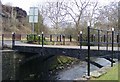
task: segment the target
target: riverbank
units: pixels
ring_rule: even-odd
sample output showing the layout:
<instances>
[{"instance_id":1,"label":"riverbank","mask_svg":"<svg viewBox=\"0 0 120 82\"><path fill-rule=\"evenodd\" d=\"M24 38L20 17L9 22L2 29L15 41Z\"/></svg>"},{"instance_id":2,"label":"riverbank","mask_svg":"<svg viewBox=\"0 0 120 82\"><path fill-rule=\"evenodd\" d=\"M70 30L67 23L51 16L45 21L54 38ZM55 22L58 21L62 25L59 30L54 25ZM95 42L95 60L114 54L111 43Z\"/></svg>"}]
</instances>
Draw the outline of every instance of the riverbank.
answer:
<instances>
[{"instance_id":1,"label":"riverbank","mask_svg":"<svg viewBox=\"0 0 120 82\"><path fill-rule=\"evenodd\" d=\"M80 78L74 79L77 80L89 80L87 79L99 81L100 80L118 80L118 76L119 72L118 74L119 71L118 70L120 66L120 63L117 62L117 64L116 62L112 68L110 65L108 65L97 70L91 71L90 74L92 76L89 77L85 75L84 75ZM119 67L118 68L118 66L119 66Z\"/></svg>"},{"instance_id":2,"label":"riverbank","mask_svg":"<svg viewBox=\"0 0 120 82\"><path fill-rule=\"evenodd\" d=\"M96 78L94 77L91 78L91 80L118 80L119 75L118 77L119 71L118 70L120 66L120 61L119 63L114 65L115 66L110 68L106 71L108 72L106 73L101 76ZM120 82L120 80L118 81Z\"/></svg>"}]
</instances>

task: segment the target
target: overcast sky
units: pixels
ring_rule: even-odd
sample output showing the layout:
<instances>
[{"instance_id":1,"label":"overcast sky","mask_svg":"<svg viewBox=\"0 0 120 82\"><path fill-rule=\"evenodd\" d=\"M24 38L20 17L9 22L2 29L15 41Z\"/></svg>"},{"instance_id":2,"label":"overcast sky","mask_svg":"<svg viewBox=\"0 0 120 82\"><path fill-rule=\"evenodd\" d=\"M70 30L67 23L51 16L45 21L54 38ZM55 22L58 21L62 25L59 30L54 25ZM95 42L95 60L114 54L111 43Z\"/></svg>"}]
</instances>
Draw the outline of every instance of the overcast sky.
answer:
<instances>
[{"instance_id":1,"label":"overcast sky","mask_svg":"<svg viewBox=\"0 0 120 82\"><path fill-rule=\"evenodd\" d=\"M40 3L41 5L42 2L49 1L56 1L54 0L1 0L1 1L3 4L10 3L14 6L17 6L27 11L28 14L29 10L29 7L36 6L36 4ZM104 4L106 4L113 1L120 1L118 0L99 0L99 3ZM64 0L66 1L68 0ZM58 0L58 1L59 1L60 0Z\"/></svg>"}]
</instances>

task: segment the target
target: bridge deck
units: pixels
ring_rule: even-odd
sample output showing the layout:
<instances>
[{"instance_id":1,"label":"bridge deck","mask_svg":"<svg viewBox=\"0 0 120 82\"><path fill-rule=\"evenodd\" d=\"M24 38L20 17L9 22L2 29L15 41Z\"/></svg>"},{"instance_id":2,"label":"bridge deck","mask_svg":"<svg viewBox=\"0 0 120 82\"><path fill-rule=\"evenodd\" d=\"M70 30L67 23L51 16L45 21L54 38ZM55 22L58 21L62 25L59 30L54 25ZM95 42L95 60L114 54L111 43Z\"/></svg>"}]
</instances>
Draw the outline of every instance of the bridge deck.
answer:
<instances>
[{"instance_id":1,"label":"bridge deck","mask_svg":"<svg viewBox=\"0 0 120 82\"><path fill-rule=\"evenodd\" d=\"M55 55L63 55L73 57L80 59L85 59L87 57L88 51L88 47L86 46L82 46L82 49L80 49L80 46L71 46L55 45L44 45L44 47L40 46L42 45L28 44L16 44L14 47L14 49L20 51L18 52L29 53L36 53L41 55L42 57L42 55L46 56ZM100 49L98 52L98 46L91 46L91 50L90 51L91 57L98 57L109 56L107 55L111 56L112 48L113 47L109 47L107 51L106 48L107 47L100 47ZM114 54L118 54L116 56L120 53L118 50L118 47L114 47Z\"/></svg>"},{"instance_id":2,"label":"bridge deck","mask_svg":"<svg viewBox=\"0 0 120 82\"><path fill-rule=\"evenodd\" d=\"M80 49L80 46L76 46L62 45L44 45L43 47L52 48L57 48L70 49ZM43 45L30 44L17 44L15 46L25 47L23 46L32 47L42 47L42 46ZM90 46L90 49L93 50L98 50L98 47L99 46ZM107 50L107 48L103 46L101 47L100 45L99 49L100 47L100 50ZM120 47L114 47L114 51L119 51L120 49ZM88 46L82 46L82 49L88 49ZM111 51L112 49L112 47L108 47L108 51Z\"/></svg>"}]
</instances>

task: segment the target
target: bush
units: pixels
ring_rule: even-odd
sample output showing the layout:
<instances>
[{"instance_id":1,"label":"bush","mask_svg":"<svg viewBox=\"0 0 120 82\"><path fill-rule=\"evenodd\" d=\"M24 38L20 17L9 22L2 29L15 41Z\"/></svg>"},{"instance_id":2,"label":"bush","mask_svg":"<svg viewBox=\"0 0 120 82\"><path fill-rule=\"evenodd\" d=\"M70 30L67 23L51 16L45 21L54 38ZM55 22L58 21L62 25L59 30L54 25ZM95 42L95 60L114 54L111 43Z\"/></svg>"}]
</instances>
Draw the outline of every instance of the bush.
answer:
<instances>
[{"instance_id":1,"label":"bush","mask_svg":"<svg viewBox=\"0 0 120 82\"><path fill-rule=\"evenodd\" d=\"M82 42L82 46L88 46L87 42ZM90 43L90 46L95 46L95 44Z\"/></svg>"},{"instance_id":2,"label":"bush","mask_svg":"<svg viewBox=\"0 0 120 82\"><path fill-rule=\"evenodd\" d=\"M27 43L35 43L39 41L39 36L36 34L30 34L28 35L27 36ZM42 42L42 37L40 35L40 45ZM44 37L44 42L45 46L47 43Z\"/></svg>"}]
</instances>

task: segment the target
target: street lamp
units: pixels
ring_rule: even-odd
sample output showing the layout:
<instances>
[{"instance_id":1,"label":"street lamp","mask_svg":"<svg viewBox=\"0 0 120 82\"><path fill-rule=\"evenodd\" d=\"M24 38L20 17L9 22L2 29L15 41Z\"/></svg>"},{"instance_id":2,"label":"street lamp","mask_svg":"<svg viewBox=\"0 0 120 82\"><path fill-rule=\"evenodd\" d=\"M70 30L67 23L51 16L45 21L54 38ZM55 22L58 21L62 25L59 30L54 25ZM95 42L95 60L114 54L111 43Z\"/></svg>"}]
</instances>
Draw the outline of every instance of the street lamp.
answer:
<instances>
[{"instance_id":1,"label":"street lamp","mask_svg":"<svg viewBox=\"0 0 120 82\"><path fill-rule=\"evenodd\" d=\"M80 34L82 34L82 31L80 31Z\"/></svg>"},{"instance_id":2,"label":"street lamp","mask_svg":"<svg viewBox=\"0 0 120 82\"><path fill-rule=\"evenodd\" d=\"M114 28L112 28L112 31L114 31Z\"/></svg>"},{"instance_id":3,"label":"street lamp","mask_svg":"<svg viewBox=\"0 0 120 82\"><path fill-rule=\"evenodd\" d=\"M87 25L90 26L90 22L87 22Z\"/></svg>"}]
</instances>

